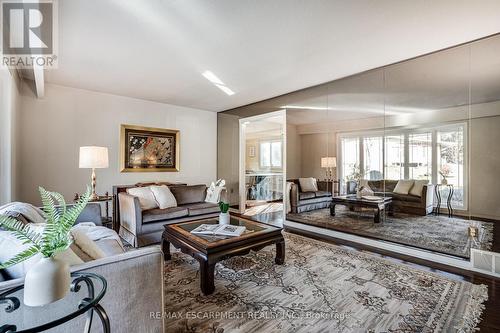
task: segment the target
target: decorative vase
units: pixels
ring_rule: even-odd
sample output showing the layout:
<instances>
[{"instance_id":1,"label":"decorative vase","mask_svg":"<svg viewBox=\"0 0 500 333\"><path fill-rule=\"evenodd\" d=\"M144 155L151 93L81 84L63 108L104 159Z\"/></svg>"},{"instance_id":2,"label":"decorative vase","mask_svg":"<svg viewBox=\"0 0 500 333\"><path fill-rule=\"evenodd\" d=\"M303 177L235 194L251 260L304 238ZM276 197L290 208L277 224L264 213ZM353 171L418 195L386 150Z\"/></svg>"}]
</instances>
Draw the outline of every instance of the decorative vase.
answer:
<instances>
[{"instance_id":1,"label":"decorative vase","mask_svg":"<svg viewBox=\"0 0 500 333\"><path fill-rule=\"evenodd\" d=\"M219 224L227 225L230 224L230 216L228 212L224 213L221 212L219 215Z\"/></svg>"},{"instance_id":2,"label":"decorative vase","mask_svg":"<svg viewBox=\"0 0 500 333\"><path fill-rule=\"evenodd\" d=\"M443 178L441 182L442 185L447 185L448 183L447 179L445 178Z\"/></svg>"},{"instance_id":3,"label":"decorative vase","mask_svg":"<svg viewBox=\"0 0 500 333\"><path fill-rule=\"evenodd\" d=\"M42 306L56 301L65 297L69 291L71 281L69 265L52 257L50 258L43 258L39 261L30 269L28 271L25 278L24 295L24 304L28 306Z\"/></svg>"},{"instance_id":4,"label":"decorative vase","mask_svg":"<svg viewBox=\"0 0 500 333\"><path fill-rule=\"evenodd\" d=\"M360 190L359 189L358 187L356 190L356 197L357 199L361 199L362 198L362 194Z\"/></svg>"}]
</instances>

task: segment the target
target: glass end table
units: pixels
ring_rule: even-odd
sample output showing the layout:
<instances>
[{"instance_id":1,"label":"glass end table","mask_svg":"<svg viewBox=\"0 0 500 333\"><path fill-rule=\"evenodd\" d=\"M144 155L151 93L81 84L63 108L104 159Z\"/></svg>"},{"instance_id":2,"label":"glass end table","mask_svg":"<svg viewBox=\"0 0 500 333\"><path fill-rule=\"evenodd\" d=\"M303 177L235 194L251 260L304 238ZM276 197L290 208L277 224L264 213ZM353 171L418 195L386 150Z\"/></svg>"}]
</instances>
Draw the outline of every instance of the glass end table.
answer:
<instances>
[{"instance_id":1,"label":"glass end table","mask_svg":"<svg viewBox=\"0 0 500 333\"><path fill-rule=\"evenodd\" d=\"M80 272L71 273L72 281L70 287L70 291L64 299L55 302L41 307L31 307L23 304L23 297L24 285L19 286L0 293L0 333L14 332L18 333L39 332L45 331L64 324L86 313L87 318L85 323L84 332L90 332L95 312L97 314L102 324L103 332L110 333L110 323L109 318L104 309L99 303L105 295L107 288L107 283L104 277L97 274ZM62 301L70 304L64 306L60 306Z\"/></svg>"}]
</instances>

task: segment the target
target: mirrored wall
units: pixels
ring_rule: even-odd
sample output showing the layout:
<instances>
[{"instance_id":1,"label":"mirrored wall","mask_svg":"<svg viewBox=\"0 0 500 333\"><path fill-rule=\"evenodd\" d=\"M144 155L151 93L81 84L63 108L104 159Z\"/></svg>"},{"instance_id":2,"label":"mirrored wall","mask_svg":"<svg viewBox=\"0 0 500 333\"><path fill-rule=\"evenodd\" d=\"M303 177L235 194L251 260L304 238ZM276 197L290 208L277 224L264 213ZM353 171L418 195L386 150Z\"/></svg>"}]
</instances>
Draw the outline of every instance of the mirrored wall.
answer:
<instances>
[{"instance_id":1,"label":"mirrored wall","mask_svg":"<svg viewBox=\"0 0 500 333\"><path fill-rule=\"evenodd\" d=\"M241 118L283 110L286 114L283 149L283 216L297 225L312 226L316 232L332 230L468 260L471 248L500 252L500 202L497 174L500 170L500 55L500 35L488 38L324 84L219 114L219 177L227 180L232 205L240 207L239 165L240 129L238 124Z\"/></svg>"}]
</instances>

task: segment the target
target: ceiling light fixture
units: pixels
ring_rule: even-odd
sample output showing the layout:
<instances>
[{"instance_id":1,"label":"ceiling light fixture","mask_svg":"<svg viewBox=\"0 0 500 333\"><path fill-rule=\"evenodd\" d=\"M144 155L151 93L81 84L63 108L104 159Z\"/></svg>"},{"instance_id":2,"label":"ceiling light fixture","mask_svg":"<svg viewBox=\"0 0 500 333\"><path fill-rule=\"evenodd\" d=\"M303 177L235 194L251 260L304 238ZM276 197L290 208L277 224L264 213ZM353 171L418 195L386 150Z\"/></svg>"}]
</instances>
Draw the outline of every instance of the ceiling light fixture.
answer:
<instances>
[{"instance_id":1,"label":"ceiling light fixture","mask_svg":"<svg viewBox=\"0 0 500 333\"><path fill-rule=\"evenodd\" d=\"M236 93L229 88L212 72L208 70L207 70L201 74L212 83L225 93L230 96L235 94Z\"/></svg>"},{"instance_id":2,"label":"ceiling light fixture","mask_svg":"<svg viewBox=\"0 0 500 333\"><path fill-rule=\"evenodd\" d=\"M230 96L235 94L231 89L223 85L217 84L215 85L225 93Z\"/></svg>"},{"instance_id":3,"label":"ceiling light fixture","mask_svg":"<svg viewBox=\"0 0 500 333\"><path fill-rule=\"evenodd\" d=\"M224 83L212 72L208 70L202 73L202 75L208 80L214 84L224 85Z\"/></svg>"}]
</instances>

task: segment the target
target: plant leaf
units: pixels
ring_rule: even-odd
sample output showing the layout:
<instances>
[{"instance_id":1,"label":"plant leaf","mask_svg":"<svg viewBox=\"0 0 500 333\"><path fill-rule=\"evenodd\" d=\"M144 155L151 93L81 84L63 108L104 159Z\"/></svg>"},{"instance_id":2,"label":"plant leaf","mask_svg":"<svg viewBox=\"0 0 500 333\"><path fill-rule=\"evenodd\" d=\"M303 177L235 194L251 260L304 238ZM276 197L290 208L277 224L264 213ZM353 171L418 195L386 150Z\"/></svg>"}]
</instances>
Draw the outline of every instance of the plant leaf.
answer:
<instances>
[{"instance_id":1,"label":"plant leaf","mask_svg":"<svg viewBox=\"0 0 500 333\"><path fill-rule=\"evenodd\" d=\"M26 260L40 252L40 250L38 246L33 246L19 253L12 258L3 263L0 263L0 269L4 269L19 263Z\"/></svg>"}]
</instances>

